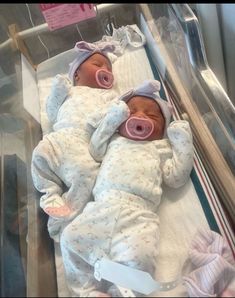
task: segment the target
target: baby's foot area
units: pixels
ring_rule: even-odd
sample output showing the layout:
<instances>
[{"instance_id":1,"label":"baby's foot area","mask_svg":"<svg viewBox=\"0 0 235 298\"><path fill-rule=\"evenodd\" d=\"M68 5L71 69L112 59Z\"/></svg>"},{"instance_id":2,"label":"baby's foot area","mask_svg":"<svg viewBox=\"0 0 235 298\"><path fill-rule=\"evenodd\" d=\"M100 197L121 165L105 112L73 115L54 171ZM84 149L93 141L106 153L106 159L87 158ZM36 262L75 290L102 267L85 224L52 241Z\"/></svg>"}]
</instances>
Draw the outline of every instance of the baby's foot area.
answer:
<instances>
[{"instance_id":1,"label":"baby's foot area","mask_svg":"<svg viewBox=\"0 0 235 298\"><path fill-rule=\"evenodd\" d=\"M64 205L63 206L57 207L46 207L44 210L48 215L54 218L60 218L68 216L72 213L72 211L68 206Z\"/></svg>"},{"instance_id":2,"label":"baby's foot area","mask_svg":"<svg viewBox=\"0 0 235 298\"><path fill-rule=\"evenodd\" d=\"M221 293L220 296L221 297L235 297L235 290L226 289L226 290Z\"/></svg>"}]
</instances>

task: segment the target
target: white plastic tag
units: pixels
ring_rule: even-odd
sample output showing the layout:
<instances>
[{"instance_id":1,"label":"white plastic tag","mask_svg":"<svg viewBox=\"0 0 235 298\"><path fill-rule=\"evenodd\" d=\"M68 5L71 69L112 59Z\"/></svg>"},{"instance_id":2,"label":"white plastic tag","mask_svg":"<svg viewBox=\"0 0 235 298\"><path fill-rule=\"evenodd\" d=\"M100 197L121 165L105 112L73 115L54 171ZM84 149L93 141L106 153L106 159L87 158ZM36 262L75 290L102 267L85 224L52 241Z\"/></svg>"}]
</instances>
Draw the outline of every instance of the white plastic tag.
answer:
<instances>
[{"instance_id":1,"label":"white plastic tag","mask_svg":"<svg viewBox=\"0 0 235 298\"><path fill-rule=\"evenodd\" d=\"M96 279L100 281L102 279L106 280L115 284L121 289L121 288L133 290L143 294L148 295L155 291L168 291L174 288L181 282L181 278L178 279L171 282L158 282L153 279L149 273L129 267L112 261L106 258L103 258L95 263L95 270L94 275Z\"/></svg>"}]
</instances>

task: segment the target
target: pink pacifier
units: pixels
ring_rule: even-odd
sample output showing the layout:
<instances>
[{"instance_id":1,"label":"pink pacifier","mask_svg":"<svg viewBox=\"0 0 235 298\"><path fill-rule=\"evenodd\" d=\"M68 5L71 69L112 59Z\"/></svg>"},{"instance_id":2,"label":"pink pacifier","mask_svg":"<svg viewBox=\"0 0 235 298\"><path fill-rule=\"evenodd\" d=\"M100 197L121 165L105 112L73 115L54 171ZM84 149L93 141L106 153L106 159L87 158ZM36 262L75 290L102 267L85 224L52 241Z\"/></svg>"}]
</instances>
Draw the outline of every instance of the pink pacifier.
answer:
<instances>
[{"instance_id":1,"label":"pink pacifier","mask_svg":"<svg viewBox=\"0 0 235 298\"><path fill-rule=\"evenodd\" d=\"M106 70L102 69L96 71L96 81L97 83L100 87L108 89L112 87L114 78L113 79L113 74L110 72Z\"/></svg>"},{"instance_id":2,"label":"pink pacifier","mask_svg":"<svg viewBox=\"0 0 235 298\"><path fill-rule=\"evenodd\" d=\"M152 133L154 129L154 125L152 121L150 119L146 118L142 118L133 116L128 119L125 124L126 131L129 136L130 137L135 139L144 140L148 138Z\"/></svg>"}]
</instances>

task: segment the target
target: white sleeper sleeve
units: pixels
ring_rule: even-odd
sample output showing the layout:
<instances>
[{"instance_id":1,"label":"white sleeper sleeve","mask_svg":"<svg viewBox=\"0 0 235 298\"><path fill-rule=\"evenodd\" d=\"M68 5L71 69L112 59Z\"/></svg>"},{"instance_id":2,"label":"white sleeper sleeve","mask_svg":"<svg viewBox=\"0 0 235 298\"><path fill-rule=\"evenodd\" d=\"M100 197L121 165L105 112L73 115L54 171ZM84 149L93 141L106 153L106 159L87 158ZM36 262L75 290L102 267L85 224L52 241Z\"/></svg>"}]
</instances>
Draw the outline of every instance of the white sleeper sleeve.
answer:
<instances>
[{"instance_id":1,"label":"white sleeper sleeve","mask_svg":"<svg viewBox=\"0 0 235 298\"><path fill-rule=\"evenodd\" d=\"M129 109L127 105L124 101L120 100L114 102L109 108L106 114L103 119L99 123L99 124L93 134L90 141L89 148L90 153L96 161L101 162L106 152L110 139L117 130L120 125L129 117L130 113Z\"/></svg>"},{"instance_id":2,"label":"white sleeper sleeve","mask_svg":"<svg viewBox=\"0 0 235 298\"><path fill-rule=\"evenodd\" d=\"M166 160L163 166L163 179L166 184L171 187L176 188L180 187L180 186L184 185L189 178L193 165L193 159L194 155L192 135L190 127L188 122L184 120L178 120L171 122L167 130L167 134L172 148L172 157Z\"/></svg>"},{"instance_id":3,"label":"white sleeper sleeve","mask_svg":"<svg viewBox=\"0 0 235 298\"><path fill-rule=\"evenodd\" d=\"M59 109L68 95L69 95L71 87L72 86L68 79L64 76L57 74L53 79L52 84L51 91L46 101L46 110L48 118L49 119L51 123L55 123Z\"/></svg>"}]
</instances>

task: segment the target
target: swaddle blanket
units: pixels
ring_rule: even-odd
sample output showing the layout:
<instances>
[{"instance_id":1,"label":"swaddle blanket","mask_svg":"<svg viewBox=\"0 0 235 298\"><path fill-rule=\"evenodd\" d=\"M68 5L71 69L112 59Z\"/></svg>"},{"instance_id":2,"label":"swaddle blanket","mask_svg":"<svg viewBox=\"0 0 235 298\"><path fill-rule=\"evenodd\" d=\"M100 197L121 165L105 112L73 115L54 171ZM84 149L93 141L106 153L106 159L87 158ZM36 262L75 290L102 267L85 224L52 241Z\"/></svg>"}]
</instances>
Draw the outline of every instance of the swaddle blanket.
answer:
<instances>
[{"instance_id":1,"label":"swaddle blanket","mask_svg":"<svg viewBox=\"0 0 235 298\"><path fill-rule=\"evenodd\" d=\"M193 269L191 273L183 278L189 295L191 297L235 297L235 262L230 248L224 238L219 234L209 230L199 230L193 239L189 253L189 258L193 264Z\"/></svg>"}]
</instances>

